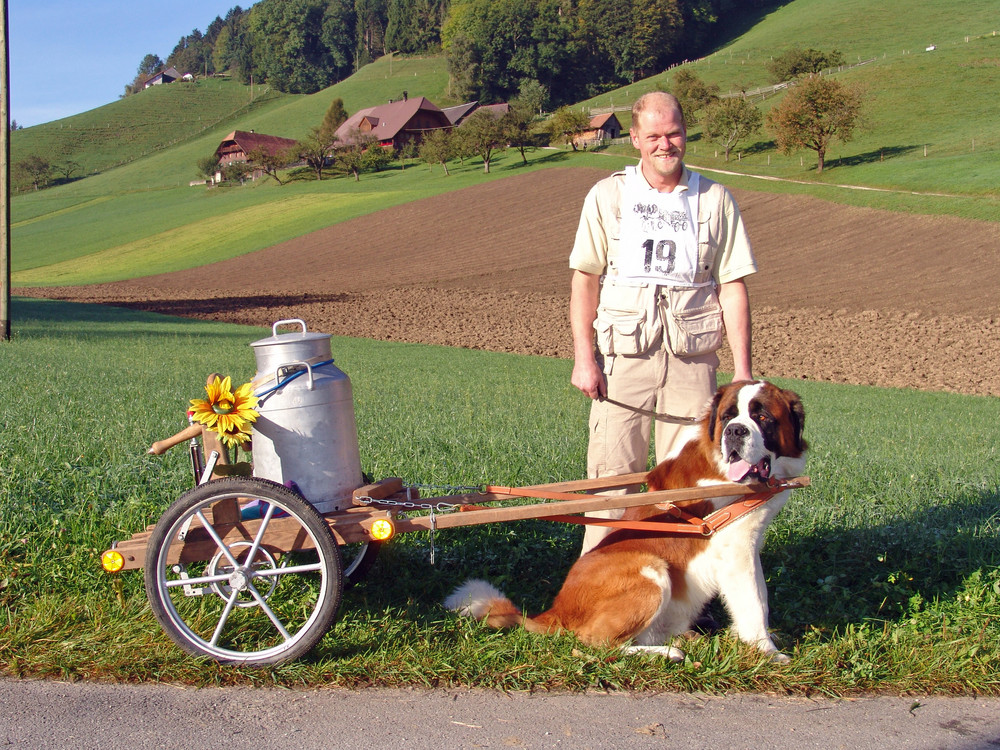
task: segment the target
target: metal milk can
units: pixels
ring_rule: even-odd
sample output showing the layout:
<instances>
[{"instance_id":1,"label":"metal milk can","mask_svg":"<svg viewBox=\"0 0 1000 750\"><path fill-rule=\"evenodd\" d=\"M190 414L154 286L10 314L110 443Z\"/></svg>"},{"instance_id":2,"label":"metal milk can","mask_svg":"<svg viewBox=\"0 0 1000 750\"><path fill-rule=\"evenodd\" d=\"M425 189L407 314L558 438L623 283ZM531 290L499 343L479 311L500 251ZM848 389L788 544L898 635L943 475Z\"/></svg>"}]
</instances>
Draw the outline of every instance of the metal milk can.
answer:
<instances>
[{"instance_id":1,"label":"metal milk can","mask_svg":"<svg viewBox=\"0 0 1000 750\"><path fill-rule=\"evenodd\" d=\"M283 483L294 482L305 498L321 513L350 508L352 491L363 485L351 383L348 377L333 364L329 334L308 331L305 322L299 319L277 321L272 327L272 336L252 343L256 360L255 393L260 399L257 409L259 416L252 426L253 475ZM301 331L278 334L278 327L292 324L301 326Z\"/></svg>"}]
</instances>

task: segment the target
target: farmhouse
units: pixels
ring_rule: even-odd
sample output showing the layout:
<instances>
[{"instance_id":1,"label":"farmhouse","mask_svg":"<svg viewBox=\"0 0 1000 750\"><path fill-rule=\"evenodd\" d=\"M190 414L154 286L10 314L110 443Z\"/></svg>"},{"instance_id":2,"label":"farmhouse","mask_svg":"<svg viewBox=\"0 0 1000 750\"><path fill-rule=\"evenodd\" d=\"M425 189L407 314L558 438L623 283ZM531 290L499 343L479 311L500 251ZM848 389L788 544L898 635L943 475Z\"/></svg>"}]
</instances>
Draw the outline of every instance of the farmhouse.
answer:
<instances>
[{"instance_id":1,"label":"farmhouse","mask_svg":"<svg viewBox=\"0 0 1000 750\"><path fill-rule=\"evenodd\" d=\"M458 126L480 106L478 101L467 102L467 103L441 109L453 126Z\"/></svg>"},{"instance_id":2,"label":"farmhouse","mask_svg":"<svg viewBox=\"0 0 1000 750\"><path fill-rule=\"evenodd\" d=\"M452 123L441 109L424 97L409 99L404 91L404 99L358 111L340 126L337 131L337 139L343 143L352 144L359 138L369 138L386 148L397 148L411 141L419 140L424 132L431 130L451 127Z\"/></svg>"},{"instance_id":3,"label":"farmhouse","mask_svg":"<svg viewBox=\"0 0 1000 750\"><path fill-rule=\"evenodd\" d=\"M148 88L152 86L170 83L179 79L183 76L174 67L170 67L160 72L145 81L144 88Z\"/></svg>"},{"instance_id":4,"label":"farmhouse","mask_svg":"<svg viewBox=\"0 0 1000 750\"><path fill-rule=\"evenodd\" d=\"M620 137L622 130L622 126L615 114L613 112L593 116L587 129L574 136L573 140L577 147L585 147L598 145L604 141Z\"/></svg>"},{"instance_id":5,"label":"farmhouse","mask_svg":"<svg viewBox=\"0 0 1000 750\"><path fill-rule=\"evenodd\" d=\"M276 136L256 133L252 131L234 131L225 137L215 151L215 155L221 166L236 162L246 162L248 153L258 148L262 148L269 153L275 154L296 144L296 140Z\"/></svg>"}]
</instances>

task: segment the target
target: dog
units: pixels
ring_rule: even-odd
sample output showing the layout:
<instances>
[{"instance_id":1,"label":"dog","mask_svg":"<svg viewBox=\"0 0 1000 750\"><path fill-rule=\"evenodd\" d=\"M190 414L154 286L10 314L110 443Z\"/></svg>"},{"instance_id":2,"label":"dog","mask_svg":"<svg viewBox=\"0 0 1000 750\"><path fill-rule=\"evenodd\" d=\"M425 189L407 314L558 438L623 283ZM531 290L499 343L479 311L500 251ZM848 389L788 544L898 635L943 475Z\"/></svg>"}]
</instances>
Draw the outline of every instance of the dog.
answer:
<instances>
[{"instance_id":1,"label":"dog","mask_svg":"<svg viewBox=\"0 0 1000 750\"><path fill-rule=\"evenodd\" d=\"M679 662L685 657L673 639L689 632L695 619L715 596L720 595L730 614L733 634L778 662L787 662L789 657L779 652L768 631L767 591L759 554L766 528L787 501L791 490L785 490L711 536L669 535L654 531L617 529L572 566L550 609L533 617L526 617L512 602L488 582L472 579L458 587L445 601L445 607L495 628L523 626L529 632L550 633L570 631L584 644L622 647L629 651L655 653ZM729 482L751 484L800 476L805 466L807 445L803 437L804 410L799 396L765 381L738 381L719 388L699 422L686 429L682 445L647 475L648 490L686 488ZM740 500L745 496L682 500L674 506L701 518ZM627 509L624 520L678 521L664 506L650 505Z\"/></svg>"}]
</instances>

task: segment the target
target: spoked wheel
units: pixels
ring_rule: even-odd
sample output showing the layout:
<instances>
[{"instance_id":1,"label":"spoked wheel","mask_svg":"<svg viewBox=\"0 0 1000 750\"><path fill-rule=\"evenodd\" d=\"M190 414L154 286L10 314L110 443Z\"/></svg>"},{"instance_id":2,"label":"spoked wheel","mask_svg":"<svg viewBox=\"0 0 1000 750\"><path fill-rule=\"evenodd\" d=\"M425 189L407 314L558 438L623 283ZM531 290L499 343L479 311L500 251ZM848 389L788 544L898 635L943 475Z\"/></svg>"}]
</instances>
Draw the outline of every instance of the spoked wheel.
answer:
<instances>
[{"instance_id":1,"label":"spoked wheel","mask_svg":"<svg viewBox=\"0 0 1000 750\"><path fill-rule=\"evenodd\" d=\"M154 614L167 635L186 652L233 664L272 665L300 658L313 648L332 625L343 593L343 567L337 543L321 515L297 494L271 481L257 478L224 478L196 487L175 501L155 526L148 542L145 564L145 587Z\"/></svg>"}]
</instances>

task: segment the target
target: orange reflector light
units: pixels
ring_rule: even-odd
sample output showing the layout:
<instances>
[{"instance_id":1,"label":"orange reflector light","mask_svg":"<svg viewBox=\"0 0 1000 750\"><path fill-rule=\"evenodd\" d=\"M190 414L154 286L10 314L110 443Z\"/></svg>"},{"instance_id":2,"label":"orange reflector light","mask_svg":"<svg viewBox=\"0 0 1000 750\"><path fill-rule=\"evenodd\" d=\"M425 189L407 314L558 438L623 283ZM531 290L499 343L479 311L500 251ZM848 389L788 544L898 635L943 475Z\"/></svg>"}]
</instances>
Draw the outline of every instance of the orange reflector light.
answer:
<instances>
[{"instance_id":1,"label":"orange reflector light","mask_svg":"<svg viewBox=\"0 0 1000 750\"><path fill-rule=\"evenodd\" d=\"M120 571L124 565L124 558L118 551L112 550L108 550L103 553L101 559L101 564L104 570L108 572L113 573Z\"/></svg>"},{"instance_id":2,"label":"orange reflector light","mask_svg":"<svg viewBox=\"0 0 1000 750\"><path fill-rule=\"evenodd\" d=\"M370 530L371 536L378 541L385 541L392 537L395 531L391 520L387 518L375 520L372 524Z\"/></svg>"}]
</instances>

